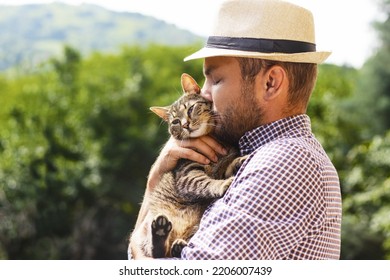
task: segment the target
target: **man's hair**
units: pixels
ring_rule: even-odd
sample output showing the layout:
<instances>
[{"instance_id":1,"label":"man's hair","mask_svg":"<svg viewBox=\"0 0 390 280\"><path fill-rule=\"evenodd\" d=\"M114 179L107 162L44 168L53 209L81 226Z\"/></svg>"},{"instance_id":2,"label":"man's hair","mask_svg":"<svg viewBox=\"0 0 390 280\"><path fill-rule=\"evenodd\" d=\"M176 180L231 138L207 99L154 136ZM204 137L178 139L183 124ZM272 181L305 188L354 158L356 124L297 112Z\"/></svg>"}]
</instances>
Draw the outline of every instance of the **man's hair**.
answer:
<instances>
[{"instance_id":1,"label":"man's hair","mask_svg":"<svg viewBox=\"0 0 390 280\"><path fill-rule=\"evenodd\" d=\"M297 63L276 61L250 58L237 58L241 69L241 74L244 82L253 83L258 73L263 69L266 71L272 67L277 65L285 69L289 80L289 95L288 99L289 107L287 110L292 110L295 108L303 108L306 112L307 105L316 82L317 76L317 64L309 63Z\"/></svg>"}]
</instances>

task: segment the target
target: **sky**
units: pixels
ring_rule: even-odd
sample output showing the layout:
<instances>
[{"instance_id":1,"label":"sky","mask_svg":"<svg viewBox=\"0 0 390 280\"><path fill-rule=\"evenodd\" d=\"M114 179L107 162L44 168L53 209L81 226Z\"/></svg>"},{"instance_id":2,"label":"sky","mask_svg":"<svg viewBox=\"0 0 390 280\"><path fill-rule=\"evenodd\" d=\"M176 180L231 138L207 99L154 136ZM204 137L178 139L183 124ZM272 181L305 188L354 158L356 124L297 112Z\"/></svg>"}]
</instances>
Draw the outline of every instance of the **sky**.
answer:
<instances>
[{"instance_id":1,"label":"sky","mask_svg":"<svg viewBox=\"0 0 390 280\"><path fill-rule=\"evenodd\" d=\"M347 65L359 68L374 52L378 45L376 32L372 26L373 22L383 18L378 5L379 0L287 0L310 10L314 16L315 23L317 50L322 51L333 51L327 62L342 65ZM83 3L95 4L116 11L137 12L158 18L199 35L206 36L211 32L216 14L219 6L223 0L194 0L190 1L184 0L57 0L0 0L0 5L16 5L38 3L62 2L73 5L79 5Z\"/></svg>"}]
</instances>

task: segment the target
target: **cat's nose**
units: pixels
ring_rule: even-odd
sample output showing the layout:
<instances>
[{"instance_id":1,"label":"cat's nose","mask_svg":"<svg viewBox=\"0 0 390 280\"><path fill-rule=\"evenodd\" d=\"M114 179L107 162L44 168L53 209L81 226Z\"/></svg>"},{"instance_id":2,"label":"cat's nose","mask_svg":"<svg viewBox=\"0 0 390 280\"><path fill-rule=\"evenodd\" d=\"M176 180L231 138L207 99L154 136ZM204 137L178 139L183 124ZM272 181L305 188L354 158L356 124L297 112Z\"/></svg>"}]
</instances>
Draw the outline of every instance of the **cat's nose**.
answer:
<instances>
[{"instance_id":1,"label":"cat's nose","mask_svg":"<svg viewBox=\"0 0 390 280\"><path fill-rule=\"evenodd\" d=\"M188 122L184 122L182 125L183 128L188 129L189 127L189 123Z\"/></svg>"}]
</instances>

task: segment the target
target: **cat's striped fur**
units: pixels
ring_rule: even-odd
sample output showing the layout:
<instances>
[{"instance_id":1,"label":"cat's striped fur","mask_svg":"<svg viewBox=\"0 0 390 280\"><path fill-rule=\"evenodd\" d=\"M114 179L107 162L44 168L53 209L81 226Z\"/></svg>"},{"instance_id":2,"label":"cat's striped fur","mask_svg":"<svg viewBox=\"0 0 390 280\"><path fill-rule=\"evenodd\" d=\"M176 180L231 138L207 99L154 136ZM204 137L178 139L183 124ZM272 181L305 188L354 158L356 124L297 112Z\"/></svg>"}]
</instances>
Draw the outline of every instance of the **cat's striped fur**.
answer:
<instances>
[{"instance_id":1,"label":"cat's striped fur","mask_svg":"<svg viewBox=\"0 0 390 280\"><path fill-rule=\"evenodd\" d=\"M174 170L163 175L161 180L150 195L144 198L143 204L147 207L148 211L143 221L133 232L130 239L129 252L133 255L158 258L165 257L180 257L182 249L197 230L200 220L206 208L216 199L222 197L232 181L234 175L245 158L239 158L236 149L230 148L229 155L219 158L218 162L207 165L202 165L185 159L181 159ZM197 137L211 133L216 124L211 102L203 98L200 94L200 88L194 80L188 74L182 74L182 85L184 93L181 98L168 107L152 107L151 110L168 122L169 131L172 136L179 140Z\"/></svg>"}]
</instances>

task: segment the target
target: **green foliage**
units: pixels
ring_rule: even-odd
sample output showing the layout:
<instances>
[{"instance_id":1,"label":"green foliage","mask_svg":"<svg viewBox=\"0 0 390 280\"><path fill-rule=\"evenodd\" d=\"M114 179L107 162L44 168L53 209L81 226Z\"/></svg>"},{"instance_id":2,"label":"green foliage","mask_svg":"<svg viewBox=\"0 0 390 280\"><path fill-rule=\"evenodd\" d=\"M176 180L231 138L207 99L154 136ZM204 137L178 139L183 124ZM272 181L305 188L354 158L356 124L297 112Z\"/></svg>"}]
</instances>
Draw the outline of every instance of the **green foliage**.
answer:
<instances>
[{"instance_id":1,"label":"green foliage","mask_svg":"<svg viewBox=\"0 0 390 280\"><path fill-rule=\"evenodd\" d=\"M0 138L0 257L12 259L122 259L126 258L127 236L134 223L145 186L148 171L157 154L159 148L166 139L165 128L157 117L148 111L148 107L175 99L180 92L180 74L185 71L192 72L191 66L185 65L180 61L188 52L187 47L175 48L151 46L144 49L135 47L125 49L118 55L103 55L96 53L84 61L76 50L66 47L62 58L53 59L34 74L24 75L10 79L0 78L2 104Z\"/></svg>"},{"instance_id":2,"label":"green foliage","mask_svg":"<svg viewBox=\"0 0 390 280\"><path fill-rule=\"evenodd\" d=\"M375 54L367 61L358 74L356 82L356 89L349 99L344 111L347 117L348 122L356 132L351 140L353 144L345 155L344 167L340 166L344 206L343 229L343 243L342 257L349 259L390 259L390 221L389 217L390 183L390 75L389 67L390 63L390 1L382 0L382 10L386 19L376 24L381 44Z\"/></svg>"},{"instance_id":3,"label":"green foliage","mask_svg":"<svg viewBox=\"0 0 390 280\"><path fill-rule=\"evenodd\" d=\"M390 131L382 137L376 136L369 142L355 146L347 155L346 162L350 169L344 179L344 209L346 213L344 220L344 235L347 239L345 245L350 247L355 246L355 248L346 249L345 255L353 259L380 259L384 257L390 258L390 191Z\"/></svg>"},{"instance_id":4,"label":"green foliage","mask_svg":"<svg viewBox=\"0 0 390 280\"><path fill-rule=\"evenodd\" d=\"M387 0L381 0L381 10L384 16L384 21L376 22L375 24L380 42L379 46L374 54L364 65L361 71L361 75L360 84L357 93L356 104L355 109L359 109L360 116L366 129L364 136L368 140L372 135L379 134L383 134L390 129L390 67L389 69L390 61L390 2ZM375 122L371 122L373 117L375 117Z\"/></svg>"},{"instance_id":5,"label":"green foliage","mask_svg":"<svg viewBox=\"0 0 390 280\"><path fill-rule=\"evenodd\" d=\"M329 156L339 171L344 169L344 160L345 156L349 150L355 143L359 141L359 135L360 127L358 123L351 122L348 111L352 97L356 89L356 83L358 72L357 70L349 67L324 64L319 66L319 75L316 86L311 98L308 108L308 114L311 118L312 122L312 128L320 142L322 143Z\"/></svg>"},{"instance_id":6,"label":"green foliage","mask_svg":"<svg viewBox=\"0 0 390 280\"><path fill-rule=\"evenodd\" d=\"M78 51L70 47L65 47L62 55L51 59L34 72L12 76L0 75L0 98L2 106L0 113L0 228L0 258L9 259L126 259L127 236L134 224L145 187L148 172L161 146L167 139L166 125L147 109L151 106L169 104L181 94L180 75L185 71L202 83L202 60L183 64L182 59L200 46L169 47L157 45L126 47L117 54L104 54L97 52L83 59ZM317 85L308 109L312 121L313 131L324 146L339 172L343 196L342 259L390 259L390 222L389 218L390 182L390 131L377 135L369 134L377 120L358 113L368 106L355 107L360 103L359 87L363 84L364 70L321 64Z\"/></svg>"},{"instance_id":7,"label":"green foliage","mask_svg":"<svg viewBox=\"0 0 390 280\"><path fill-rule=\"evenodd\" d=\"M137 14L112 12L96 6L84 5L76 7L55 3L48 5L2 6L0 10L0 70L7 69L17 63L24 63L11 71L0 75L0 191L0 259L126 259L128 234L135 222L150 167L167 137L166 126L147 109L151 106L169 104L181 94L180 75L186 71L202 84L201 61L183 63L182 58L198 49L198 45L175 47L147 44L151 42L179 45L195 42L202 39L163 22ZM342 259L390 259L390 52L390 0L381 0L384 21L376 23L380 41L379 48L360 70L327 64L320 66L317 84L308 109L312 122L313 131L322 144L339 172L343 198ZM137 46L118 48L136 42ZM67 46L62 50L64 42L79 49ZM112 51L104 54L98 51Z\"/></svg>"}]
</instances>

